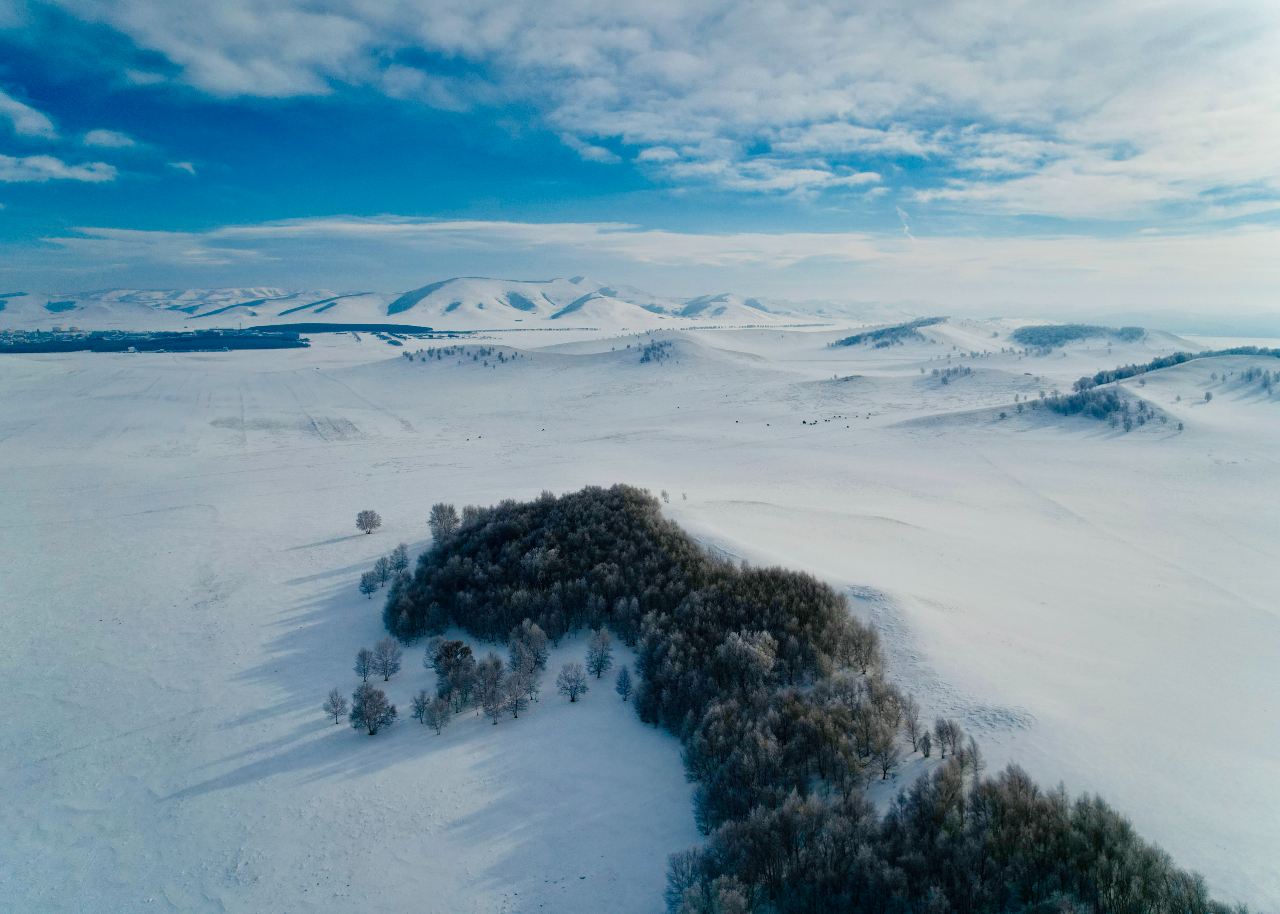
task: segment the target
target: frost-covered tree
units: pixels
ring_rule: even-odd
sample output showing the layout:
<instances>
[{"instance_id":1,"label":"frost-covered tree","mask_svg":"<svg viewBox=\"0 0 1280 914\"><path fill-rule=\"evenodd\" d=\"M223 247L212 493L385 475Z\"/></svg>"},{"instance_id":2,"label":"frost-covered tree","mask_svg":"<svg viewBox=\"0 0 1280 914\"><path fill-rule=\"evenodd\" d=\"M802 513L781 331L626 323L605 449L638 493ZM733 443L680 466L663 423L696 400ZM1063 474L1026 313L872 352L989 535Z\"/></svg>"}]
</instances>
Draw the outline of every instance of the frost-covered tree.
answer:
<instances>
[{"instance_id":1,"label":"frost-covered tree","mask_svg":"<svg viewBox=\"0 0 1280 914\"><path fill-rule=\"evenodd\" d=\"M505 711L503 683L505 669L502 659L495 652L490 652L476 667L476 684L477 702L482 710L496 722L498 717Z\"/></svg>"},{"instance_id":2,"label":"frost-covered tree","mask_svg":"<svg viewBox=\"0 0 1280 914\"><path fill-rule=\"evenodd\" d=\"M887 726L880 726L873 737L871 745L871 755L873 760L882 773L882 780L887 779L888 772L897 765L901 758L901 751L898 746L895 732Z\"/></svg>"},{"instance_id":3,"label":"frost-covered tree","mask_svg":"<svg viewBox=\"0 0 1280 914\"><path fill-rule=\"evenodd\" d=\"M512 629L508 639L508 646L511 657L510 667L517 670L521 665L518 655L529 653L537 669L545 669L549 654L548 639L544 630L527 618L520 625Z\"/></svg>"},{"instance_id":4,"label":"frost-covered tree","mask_svg":"<svg viewBox=\"0 0 1280 914\"><path fill-rule=\"evenodd\" d=\"M352 695L352 707L349 718L353 729L365 728L371 736L376 734L378 730L394 722L397 715L396 707L389 702L385 693L364 682Z\"/></svg>"},{"instance_id":5,"label":"frost-covered tree","mask_svg":"<svg viewBox=\"0 0 1280 914\"><path fill-rule=\"evenodd\" d=\"M515 670L504 678L502 685L504 708L512 714L513 718L518 718L519 712L527 708L529 701L527 674L522 670Z\"/></svg>"},{"instance_id":6,"label":"frost-covered tree","mask_svg":"<svg viewBox=\"0 0 1280 914\"><path fill-rule=\"evenodd\" d=\"M388 681L391 676L399 672L401 668L402 651L393 639L389 637L385 637L376 644L374 654L374 671L384 676L384 681Z\"/></svg>"},{"instance_id":7,"label":"frost-covered tree","mask_svg":"<svg viewBox=\"0 0 1280 914\"><path fill-rule=\"evenodd\" d=\"M375 563L373 569L373 573L379 585L385 584L391 578L391 564L387 557L379 557Z\"/></svg>"},{"instance_id":8,"label":"frost-covered tree","mask_svg":"<svg viewBox=\"0 0 1280 914\"><path fill-rule=\"evenodd\" d=\"M581 664L571 662L565 664L557 677L556 684L558 691L572 702L576 702L580 696L588 690L586 672Z\"/></svg>"},{"instance_id":9,"label":"frost-covered tree","mask_svg":"<svg viewBox=\"0 0 1280 914\"><path fill-rule=\"evenodd\" d=\"M396 546L389 557L392 573L396 574L407 569L409 565L408 549L407 544L402 542Z\"/></svg>"},{"instance_id":10,"label":"frost-covered tree","mask_svg":"<svg viewBox=\"0 0 1280 914\"><path fill-rule=\"evenodd\" d=\"M932 743L932 738L927 730L920 734L919 741L919 750L925 758L929 758L931 753Z\"/></svg>"},{"instance_id":11,"label":"frost-covered tree","mask_svg":"<svg viewBox=\"0 0 1280 914\"><path fill-rule=\"evenodd\" d=\"M620 696L624 702L627 702L633 691L633 684L631 675L627 665L623 665L620 669L616 679L615 690Z\"/></svg>"},{"instance_id":12,"label":"frost-covered tree","mask_svg":"<svg viewBox=\"0 0 1280 914\"><path fill-rule=\"evenodd\" d=\"M905 731L912 744L912 751L919 751L919 742L922 731L922 726L920 718L920 710L918 704L912 695L906 694L901 703L901 707Z\"/></svg>"},{"instance_id":13,"label":"frost-covered tree","mask_svg":"<svg viewBox=\"0 0 1280 914\"><path fill-rule=\"evenodd\" d=\"M358 651L354 669L355 673L362 678L362 681L367 682L368 676L374 672L374 656L373 652L366 648L362 648Z\"/></svg>"},{"instance_id":14,"label":"frost-covered tree","mask_svg":"<svg viewBox=\"0 0 1280 914\"><path fill-rule=\"evenodd\" d=\"M326 715L333 717L335 725L339 723L342 717L347 713L348 707L347 701L339 689L332 689L323 705L323 710Z\"/></svg>"},{"instance_id":15,"label":"frost-covered tree","mask_svg":"<svg viewBox=\"0 0 1280 914\"><path fill-rule=\"evenodd\" d=\"M359 589L362 594L366 595L370 600L372 595L378 588L378 583L376 575L371 571L363 573L360 580Z\"/></svg>"},{"instance_id":16,"label":"frost-covered tree","mask_svg":"<svg viewBox=\"0 0 1280 914\"><path fill-rule=\"evenodd\" d=\"M612 667L612 648L611 639L607 630L601 628L592 632L589 640L587 658L587 670L599 678Z\"/></svg>"},{"instance_id":17,"label":"frost-covered tree","mask_svg":"<svg viewBox=\"0 0 1280 914\"><path fill-rule=\"evenodd\" d=\"M454 533L460 525L459 518L456 510L452 504L438 503L431 508L428 523L434 539L438 542L442 542Z\"/></svg>"},{"instance_id":18,"label":"frost-covered tree","mask_svg":"<svg viewBox=\"0 0 1280 914\"><path fill-rule=\"evenodd\" d=\"M358 513L356 522L358 529L369 535L382 525L382 520L375 510L363 510Z\"/></svg>"},{"instance_id":19,"label":"frost-covered tree","mask_svg":"<svg viewBox=\"0 0 1280 914\"><path fill-rule=\"evenodd\" d=\"M437 698L428 705L424 717L424 723L436 730L437 735L441 734L451 721L453 713L452 705L445 699Z\"/></svg>"},{"instance_id":20,"label":"frost-covered tree","mask_svg":"<svg viewBox=\"0 0 1280 914\"><path fill-rule=\"evenodd\" d=\"M425 689L421 689L412 699L412 716L422 724L426 724L426 717L430 706L433 700Z\"/></svg>"}]
</instances>

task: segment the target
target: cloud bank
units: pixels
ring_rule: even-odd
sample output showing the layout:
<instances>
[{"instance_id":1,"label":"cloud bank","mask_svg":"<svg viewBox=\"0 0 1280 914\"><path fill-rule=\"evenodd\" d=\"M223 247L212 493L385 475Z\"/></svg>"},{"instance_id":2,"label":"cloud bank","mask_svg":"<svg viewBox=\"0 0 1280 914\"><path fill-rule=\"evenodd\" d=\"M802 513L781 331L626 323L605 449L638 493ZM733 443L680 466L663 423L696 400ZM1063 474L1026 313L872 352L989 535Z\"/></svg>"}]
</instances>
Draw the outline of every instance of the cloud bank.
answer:
<instances>
[{"instance_id":1,"label":"cloud bank","mask_svg":"<svg viewBox=\"0 0 1280 914\"><path fill-rule=\"evenodd\" d=\"M297 287L393 291L456 275L501 275L537 278L586 272L611 281L630 282L667 295L729 290L787 298L876 299L927 299L949 306L999 309L1001 301L1056 306L1065 310L1111 306L1139 306L1217 311L1280 310L1273 294L1280 281L1280 228L1253 226L1210 234L1148 234L1121 239L1045 235L997 239L974 237L912 237L899 233L679 233L616 223L536 223L427 220L387 216L374 219L320 218L223 227L204 232L163 232L84 227L73 234L46 238L41 247L6 250L7 270L57 280L59 289L105 284L119 286L275 284Z\"/></svg>"}]
</instances>

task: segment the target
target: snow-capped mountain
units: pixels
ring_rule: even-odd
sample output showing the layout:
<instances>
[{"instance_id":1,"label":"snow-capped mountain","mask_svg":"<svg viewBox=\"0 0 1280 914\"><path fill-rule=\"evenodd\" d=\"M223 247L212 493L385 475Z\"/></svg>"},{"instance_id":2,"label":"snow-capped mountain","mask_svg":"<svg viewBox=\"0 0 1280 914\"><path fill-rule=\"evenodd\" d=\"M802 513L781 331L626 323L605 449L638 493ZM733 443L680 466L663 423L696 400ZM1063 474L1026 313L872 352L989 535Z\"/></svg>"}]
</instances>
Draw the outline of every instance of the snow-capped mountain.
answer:
<instances>
[{"instance_id":1,"label":"snow-capped mountain","mask_svg":"<svg viewBox=\"0 0 1280 914\"><path fill-rule=\"evenodd\" d=\"M389 323L453 330L577 327L628 330L714 325L774 325L812 318L776 303L726 293L689 299L664 298L633 287L608 285L580 276L542 281L525 281L462 277L435 282L401 294L380 292L290 291L265 287L204 290L104 290L69 294L11 293L0 297L0 328L26 329L75 326L85 329L148 329L165 330L306 323Z\"/></svg>"}]
</instances>

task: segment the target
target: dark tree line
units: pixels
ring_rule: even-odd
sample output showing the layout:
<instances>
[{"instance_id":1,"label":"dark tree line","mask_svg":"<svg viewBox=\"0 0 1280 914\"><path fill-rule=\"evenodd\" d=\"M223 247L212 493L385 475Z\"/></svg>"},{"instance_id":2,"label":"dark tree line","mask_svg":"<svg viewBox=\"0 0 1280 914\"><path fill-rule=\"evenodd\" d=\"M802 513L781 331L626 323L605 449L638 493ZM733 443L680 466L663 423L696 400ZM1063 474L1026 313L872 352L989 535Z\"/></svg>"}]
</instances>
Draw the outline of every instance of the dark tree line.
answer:
<instances>
[{"instance_id":1,"label":"dark tree line","mask_svg":"<svg viewBox=\"0 0 1280 914\"><path fill-rule=\"evenodd\" d=\"M1102 326L1079 324L1026 326L1018 328L1009 336L1012 340L1021 344L1042 349L1050 349L1061 346L1074 340L1103 336L1111 336L1125 342L1137 341L1145 335L1145 329L1140 327L1130 327L1114 328Z\"/></svg>"},{"instance_id":2,"label":"dark tree line","mask_svg":"<svg viewBox=\"0 0 1280 914\"><path fill-rule=\"evenodd\" d=\"M954 912L1034 912L1038 914L1225 914L1233 909L1210 900L1201 877L1177 869L1166 853L1140 839L1126 820L1098 797L1084 796L1072 801L1062 789L1043 792L1023 770L1011 765L994 778L982 779L960 755L901 793L887 815L880 819L864 796L804 797L794 793L776 807L762 807L717 829L706 846L672 855L666 899L672 914L711 914L726 911L767 911L771 914Z\"/></svg>"},{"instance_id":3,"label":"dark tree line","mask_svg":"<svg viewBox=\"0 0 1280 914\"><path fill-rule=\"evenodd\" d=\"M716 559L660 513L659 501L640 489L618 486L463 510L460 524L392 582L383 613L387 629L405 642L456 625L491 641L529 625L554 642L585 627L594 631L588 657L598 678L607 669L606 628L636 649L635 677L617 690L632 699L641 718L681 737L687 776L695 784L695 817L711 843L673 857L668 906L681 913L872 911L1213 911L1197 878L1181 873L1099 800L1069 804L1061 794L1044 795L1016 768L984 781L977 747L952 720L923 723L916 702L885 680L876 632L851 617L845 598L811 576L776 568L751 568ZM937 749L947 761L934 775L920 780L883 820L877 817L859 789L872 777L885 778L904 753L903 732L916 752ZM572 702L587 688L590 673L579 664L569 664L556 685ZM459 641L449 655L480 679L479 665Z\"/></svg>"},{"instance_id":4,"label":"dark tree line","mask_svg":"<svg viewBox=\"0 0 1280 914\"><path fill-rule=\"evenodd\" d=\"M947 320L945 316L921 318L904 323L857 334L829 343L829 347L851 346L866 343L874 343L876 348L884 348L895 343L900 343L907 338L924 338L917 330L922 327L939 324Z\"/></svg>"},{"instance_id":5,"label":"dark tree line","mask_svg":"<svg viewBox=\"0 0 1280 914\"><path fill-rule=\"evenodd\" d=\"M1073 385L1076 391L1085 391L1094 387L1184 363L1196 359L1230 355L1268 356L1280 358L1280 349L1272 349L1246 346L1215 350L1209 350L1196 354L1181 352L1157 358L1148 363L1119 366L1115 369L1100 371L1093 375L1081 378Z\"/></svg>"}]
</instances>

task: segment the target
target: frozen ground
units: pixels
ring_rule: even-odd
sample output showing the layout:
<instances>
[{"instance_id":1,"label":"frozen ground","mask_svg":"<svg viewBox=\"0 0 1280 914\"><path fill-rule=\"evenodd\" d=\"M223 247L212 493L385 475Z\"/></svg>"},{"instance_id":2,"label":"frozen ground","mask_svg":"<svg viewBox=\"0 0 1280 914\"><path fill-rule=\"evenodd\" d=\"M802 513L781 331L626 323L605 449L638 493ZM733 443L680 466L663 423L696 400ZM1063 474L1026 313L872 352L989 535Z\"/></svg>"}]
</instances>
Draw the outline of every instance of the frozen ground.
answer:
<instances>
[{"instance_id":1,"label":"frozen ground","mask_svg":"<svg viewBox=\"0 0 1280 914\"><path fill-rule=\"evenodd\" d=\"M565 342L565 334L513 333L488 338L515 362L413 361L371 336L320 336L311 350L185 354L0 356L0 591L3 595L0 723L0 906L24 910L280 910L659 911L665 855L697 839L674 739L640 725L609 689L594 689L580 708L547 697L526 716L494 726L464 718L438 739L410 720L372 739L324 722L318 705L331 685L353 688L352 653L379 637L378 605L355 592L359 572L402 539L421 550L431 502L475 503L624 481L671 493L670 514L706 541L737 556L811 570L850 590L857 608L882 626L894 671L931 712L955 715L978 736L993 764L1016 759L1044 782L1103 793L1184 865L1205 872L1217 896L1271 910L1280 903L1280 733L1270 724L1280 700L1276 574L1280 397L1208 376L1267 362L1239 357L1193 362L1124 386L1169 417L1125 435L1098 422L1011 410L1012 399L1068 386L1079 375L1187 346L1165 336L1122 347L1093 339L1041 359L999 354L1012 323L961 322L927 329L928 341L884 349L824 347L837 333L758 330L674 333L671 359L640 365L635 336ZM391 693L399 705L430 679L413 647ZM355 511L373 506L386 524L374 537L355 533ZM974 369L945 387L930 372L949 365Z\"/></svg>"}]
</instances>

